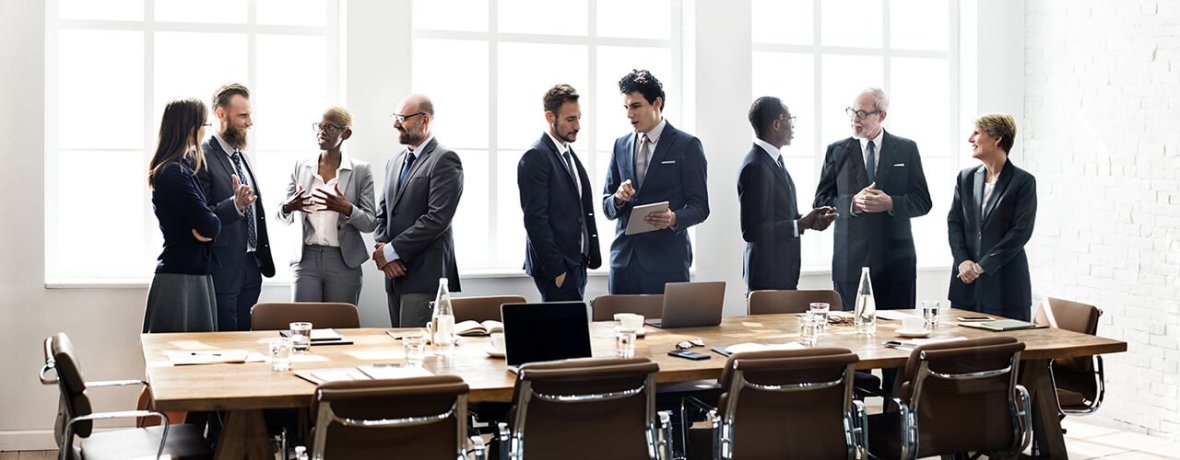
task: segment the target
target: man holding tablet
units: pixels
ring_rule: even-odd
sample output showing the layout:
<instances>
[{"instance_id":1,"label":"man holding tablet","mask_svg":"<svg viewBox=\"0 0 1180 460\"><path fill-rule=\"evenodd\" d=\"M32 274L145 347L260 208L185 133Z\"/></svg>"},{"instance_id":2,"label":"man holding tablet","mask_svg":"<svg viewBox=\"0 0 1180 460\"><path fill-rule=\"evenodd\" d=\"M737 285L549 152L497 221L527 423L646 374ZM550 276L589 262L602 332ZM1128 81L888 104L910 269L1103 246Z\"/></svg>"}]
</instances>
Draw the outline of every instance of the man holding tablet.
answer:
<instances>
[{"instance_id":1,"label":"man holding tablet","mask_svg":"<svg viewBox=\"0 0 1180 460\"><path fill-rule=\"evenodd\" d=\"M707 164L699 138L675 128L663 118L662 111L666 104L666 96L660 82L646 70L635 70L623 77L619 85L627 115L635 131L616 139L609 164L603 199L603 209L607 218L617 220L616 237L611 246L609 288L610 294L662 294L667 282L688 282L692 253L686 229L705 220L709 214L706 178ZM627 231L634 208L667 201L667 208L661 211L647 209L643 221L655 230L639 233Z\"/></svg>"}]
</instances>

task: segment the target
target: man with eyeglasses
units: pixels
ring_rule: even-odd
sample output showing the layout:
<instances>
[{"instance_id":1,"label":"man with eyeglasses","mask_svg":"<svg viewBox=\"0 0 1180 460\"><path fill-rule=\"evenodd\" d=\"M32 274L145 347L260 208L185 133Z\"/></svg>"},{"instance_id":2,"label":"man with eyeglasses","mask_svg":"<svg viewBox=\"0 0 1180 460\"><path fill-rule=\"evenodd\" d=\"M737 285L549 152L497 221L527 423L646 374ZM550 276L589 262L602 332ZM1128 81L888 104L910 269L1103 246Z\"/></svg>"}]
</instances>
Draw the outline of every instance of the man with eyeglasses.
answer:
<instances>
[{"instance_id":1,"label":"man with eyeglasses","mask_svg":"<svg viewBox=\"0 0 1180 460\"><path fill-rule=\"evenodd\" d=\"M742 237L747 242L744 257L744 277L749 291L762 290L793 290L797 288L801 262L800 238L807 229L821 231L827 229L836 217L836 209L827 205L813 209L804 217L798 210L795 184L783 160L781 149L793 140L794 118L778 97L764 96L755 100L749 110L748 119L755 132L756 137L739 170L738 189Z\"/></svg>"},{"instance_id":2,"label":"man with eyeglasses","mask_svg":"<svg viewBox=\"0 0 1180 460\"><path fill-rule=\"evenodd\" d=\"M249 91L243 84L231 83L218 88L213 98L213 108L219 123L219 129L201 145L208 165L197 173L197 179L210 207L223 223L221 233L213 245L214 256L217 262L213 275L217 304L218 331L251 330L250 310L259 298L263 277L274 277L275 269L270 248L263 203L252 165L246 153L248 142L247 130L253 125Z\"/></svg>"},{"instance_id":3,"label":"man with eyeglasses","mask_svg":"<svg viewBox=\"0 0 1180 460\"><path fill-rule=\"evenodd\" d=\"M572 146L580 129L580 96L571 85L559 84L549 89L543 97L544 115L549 128L519 160L517 170L517 180L524 224L527 235L524 269L534 279L543 301L581 301L584 296L588 270L602 265L595 219L595 198L586 170Z\"/></svg>"},{"instance_id":4,"label":"man with eyeglasses","mask_svg":"<svg viewBox=\"0 0 1180 460\"><path fill-rule=\"evenodd\" d=\"M609 293L614 294L663 294L666 282L688 282L692 254L687 229L704 221L709 215L708 191L706 182L707 164L701 140L674 127L661 115L667 103L662 84L648 70L633 70L618 82L627 116L634 131L616 139L608 168L602 201L605 217L618 222L610 256ZM643 233L626 234L632 211L635 207L667 201L668 209L647 214L644 222L657 230Z\"/></svg>"},{"instance_id":5,"label":"man with eyeglasses","mask_svg":"<svg viewBox=\"0 0 1180 460\"><path fill-rule=\"evenodd\" d=\"M426 95L414 94L403 99L393 117L393 125L406 149L387 163L385 187L380 197L376 215L374 262L386 277L386 292L392 327L421 327L429 322L431 315L429 304L437 291L440 278L446 278L450 292L460 291L453 236L452 224L463 189L463 168L457 153L438 142L430 131L434 116L433 104Z\"/></svg>"},{"instance_id":6,"label":"man with eyeglasses","mask_svg":"<svg viewBox=\"0 0 1180 460\"><path fill-rule=\"evenodd\" d=\"M909 219L927 214L931 208L931 201L916 142L890 134L881 127L888 114L889 98L881 88L869 88L862 91L847 110L854 136L828 146L813 206L834 206L837 211L831 279L843 299L843 310L851 310L856 296L862 266L870 268L877 309L914 309L916 292L916 253Z\"/></svg>"}]
</instances>

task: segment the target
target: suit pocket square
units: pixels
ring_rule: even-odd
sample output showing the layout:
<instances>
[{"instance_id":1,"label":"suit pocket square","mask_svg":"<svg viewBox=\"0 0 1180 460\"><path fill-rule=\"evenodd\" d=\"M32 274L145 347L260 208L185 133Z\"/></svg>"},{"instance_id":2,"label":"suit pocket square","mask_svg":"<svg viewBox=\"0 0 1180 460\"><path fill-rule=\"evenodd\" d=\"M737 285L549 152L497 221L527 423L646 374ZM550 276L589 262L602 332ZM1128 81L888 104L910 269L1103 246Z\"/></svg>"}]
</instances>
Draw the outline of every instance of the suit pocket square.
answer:
<instances>
[{"instance_id":1,"label":"suit pocket square","mask_svg":"<svg viewBox=\"0 0 1180 460\"><path fill-rule=\"evenodd\" d=\"M898 164L894 164L893 167L905 167L905 164L903 163L896 163Z\"/></svg>"},{"instance_id":2,"label":"suit pocket square","mask_svg":"<svg viewBox=\"0 0 1180 460\"><path fill-rule=\"evenodd\" d=\"M666 161L661 161L661 164L664 165L669 165L674 164L677 162L674 160L664 160Z\"/></svg>"}]
</instances>

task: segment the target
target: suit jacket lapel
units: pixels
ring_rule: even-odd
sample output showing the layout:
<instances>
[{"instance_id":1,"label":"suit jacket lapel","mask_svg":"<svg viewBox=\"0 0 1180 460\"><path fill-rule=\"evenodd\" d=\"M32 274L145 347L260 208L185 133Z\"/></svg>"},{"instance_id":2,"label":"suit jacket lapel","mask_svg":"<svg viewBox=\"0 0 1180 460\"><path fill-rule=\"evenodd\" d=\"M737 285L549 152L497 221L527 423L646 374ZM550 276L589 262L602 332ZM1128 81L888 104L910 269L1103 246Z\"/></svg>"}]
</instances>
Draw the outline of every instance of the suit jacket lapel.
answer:
<instances>
[{"instance_id":1,"label":"suit jacket lapel","mask_svg":"<svg viewBox=\"0 0 1180 460\"><path fill-rule=\"evenodd\" d=\"M619 167L621 176L623 180L631 180L633 186L637 184L634 167L635 151L635 142L637 135L633 133L628 136L624 145L624 149L622 158L615 158Z\"/></svg>"},{"instance_id":2,"label":"suit jacket lapel","mask_svg":"<svg viewBox=\"0 0 1180 460\"><path fill-rule=\"evenodd\" d=\"M1005 165L1002 169L996 184L983 212L983 223L986 223L990 217L996 205L1000 200L1011 182L1013 173L1011 172L1012 165L1011 161L1006 161Z\"/></svg>"},{"instance_id":3,"label":"suit jacket lapel","mask_svg":"<svg viewBox=\"0 0 1180 460\"><path fill-rule=\"evenodd\" d=\"M338 175L337 182L338 187L342 194L348 195L347 193L351 178L353 166L351 160L344 158L342 161ZM349 201L354 201L351 197Z\"/></svg>"},{"instance_id":4,"label":"suit jacket lapel","mask_svg":"<svg viewBox=\"0 0 1180 460\"><path fill-rule=\"evenodd\" d=\"M973 196L973 206L970 213L968 213L971 217L982 223L982 200L984 192L984 185L986 177L986 169L982 166L980 166L973 176L974 183L972 184Z\"/></svg>"},{"instance_id":5,"label":"suit jacket lapel","mask_svg":"<svg viewBox=\"0 0 1180 460\"><path fill-rule=\"evenodd\" d=\"M644 181L645 186L648 182L648 176L652 175L654 170L660 168L663 160L679 136L679 132L670 123L666 123L655 150L652 155L645 174Z\"/></svg>"},{"instance_id":6,"label":"suit jacket lapel","mask_svg":"<svg viewBox=\"0 0 1180 460\"><path fill-rule=\"evenodd\" d=\"M884 132L880 148L877 156L875 181L878 185L878 189L882 188L881 186L892 171L895 157L893 148L894 140L888 132Z\"/></svg>"},{"instance_id":7,"label":"suit jacket lapel","mask_svg":"<svg viewBox=\"0 0 1180 460\"><path fill-rule=\"evenodd\" d=\"M556 161L559 170L565 171L567 176L575 187L574 192L577 193L577 171L570 171L566 165L564 159L557 146L553 141L548 134L542 134L542 143L549 151L550 161ZM572 158L573 154L572 147L569 146Z\"/></svg>"},{"instance_id":8,"label":"suit jacket lapel","mask_svg":"<svg viewBox=\"0 0 1180 460\"><path fill-rule=\"evenodd\" d=\"M845 156L846 166L853 177L853 181L856 185L856 189L850 192L856 193L869 184L867 174L866 165L864 161L865 155L861 147L859 140L855 138L850 138L845 145Z\"/></svg>"},{"instance_id":9,"label":"suit jacket lapel","mask_svg":"<svg viewBox=\"0 0 1180 460\"><path fill-rule=\"evenodd\" d=\"M209 141L210 147L214 154L212 156L214 161L225 171L227 178L237 174L231 162L227 153L221 148L220 144L215 137L210 137ZM232 179L230 179L231 183L232 186Z\"/></svg>"},{"instance_id":10,"label":"suit jacket lapel","mask_svg":"<svg viewBox=\"0 0 1180 460\"><path fill-rule=\"evenodd\" d=\"M413 179L421 169L435 149L438 143L436 139L432 139L422 150L422 151L415 159L410 171L406 177L407 182ZM395 205L400 199L406 188L399 183L394 201ZM400 167L399 169L399 177L400 175Z\"/></svg>"}]
</instances>

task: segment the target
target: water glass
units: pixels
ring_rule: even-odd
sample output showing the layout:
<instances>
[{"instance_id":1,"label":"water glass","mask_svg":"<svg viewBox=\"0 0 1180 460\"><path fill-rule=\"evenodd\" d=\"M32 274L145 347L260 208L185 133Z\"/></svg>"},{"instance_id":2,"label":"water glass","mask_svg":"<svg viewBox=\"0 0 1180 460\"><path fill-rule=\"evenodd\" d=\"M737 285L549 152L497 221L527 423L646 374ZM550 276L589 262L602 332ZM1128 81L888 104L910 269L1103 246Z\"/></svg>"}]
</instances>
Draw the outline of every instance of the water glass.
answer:
<instances>
[{"instance_id":1,"label":"water glass","mask_svg":"<svg viewBox=\"0 0 1180 460\"><path fill-rule=\"evenodd\" d=\"M407 336L402 339L404 348L405 356L404 367L421 367L425 357L425 352L426 338L420 335Z\"/></svg>"},{"instance_id":2,"label":"water glass","mask_svg":"<svg viewBox=\"0 0 1180 460\"><path fill-rule=\"evenodd\" d=\"M313 325L309 322L289 322L290 336L294 351L298 353L308 352L311 345L311 333Z\"/></svg>"},{"instance_id":3,"label":"water glass","mask_svg":"<svg viewBox=\"0 0 1180 460\"><path fill-rule=\"evenodd\" d=\"M820 317L809 313L801 318L800 329L800 343L808 347L816 345L819 337L822 333L822 321Z\"/></svg>"},{"instance_id":4,"label":"water glass","mask_svg":"<svg viewBox=\"0 0 1180 460\"><path fill-rule=\"evenodd\" d=\"M269 361L270 367L272 371L288 371L291 367L292 342L285 338L273 338L268 341Z\"/></svg>"},{"instance_id":5,"label":"water glass","mask_svg":"<svg viewBox=\"0 0 1180 460\"><path fill-rule=\"evenodd\" d=\"M811 316L815 317L819 320L821 333L826 333L828 328L828 320L830 308L830 304L825 302L814 302L809 304L809 312Z\"/></svg>"},{"instance_id":6,"label":"water glass","mask_svg":"<svg viewBox=\"0 0 1180 460\"><path fill-rule=\"evenodd\" d=\"M637 336L637 331L633 329L619 328L616 331L616 355L621 358L632 358L635 356Z\"/></svg>"},{"instance_id":7,"label":"water glass","mask_svg":"<svg viewBox=\"0 0 1180 460\"><path fill-rule=\"evenodd\" d=\"M922 315L926 322L926 328L933 329L938 325L938 318L940 311L940 302L936 301L924 300L922 303Z\"/></svg>"}]
</instances>

